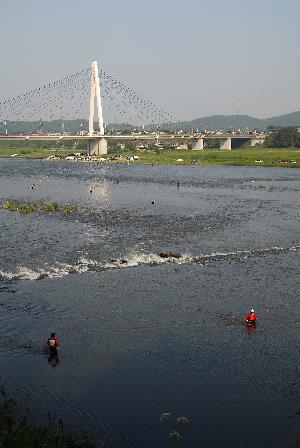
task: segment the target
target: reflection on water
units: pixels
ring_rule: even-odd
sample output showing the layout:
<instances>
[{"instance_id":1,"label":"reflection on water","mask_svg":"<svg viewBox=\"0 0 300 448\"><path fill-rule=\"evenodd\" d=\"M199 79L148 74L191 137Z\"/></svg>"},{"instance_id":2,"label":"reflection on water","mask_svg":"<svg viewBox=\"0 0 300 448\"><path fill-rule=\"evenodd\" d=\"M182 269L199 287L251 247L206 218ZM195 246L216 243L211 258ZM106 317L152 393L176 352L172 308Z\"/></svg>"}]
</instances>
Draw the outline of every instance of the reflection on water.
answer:
<instances>
[{"instance_id":1,"label":"reflection on water","mask_svg":"<svg viewBox=\"0 0 300 448\"><path fill-rule=\"evenodd\" d=\"M2 379L10 378L23 394L28 393L39 408L53 413L114 445L164 446L168 441L165 428L159 422L159 416L165 413L187 417L191 423L182 441L186 446L241 447L263 447L284 446L297 428L297 421L288 417L298 412L300 395L299 368L296 355L299 344L299 199L300 179L297 169L103 165L73 164L1 159L0 164L0 199L33 200L75 204L86 212L68 216L38 213L25 215L0 209L0 259L1 355L0 374ZM43 342L50 331L56 331L61 341L61 350L57 358L43 352ZM258 327L245 326L242 318L253 306L258 314ZM160 257L161 252L177 254L181 257ZM34 182L35 190L28 188Z\"/></svg>"},{"instance_id":2,"label":"reflection on water","mask_svg":"<svg viewBox=\"0 0 300 448\"><path fill-rule=\"evenodd\" d=\"M60 361L59 355L57 354L50 354L49 358L48 356L48 361L49 365L53 368L56 368Z\"/></svg>"},{"instance_id":3,"label":"reflection on water","mask_svg":"<svg viewBox=\"0 0 300 448\"><path fill-rule=\"evenodd\" d=\"M250 335L256 333L256 324L249 324L245 325L247 333Z\"/></svg>"},{"instance_id":4,"label":"reflection on water","mask_svg":"<svg viewBox=\"0 0 300 448\"><path fill-rule=\"evenodd\" d=\"M108 190L107 183L108 182L104 181L103 182L94 186L93 187L93 197L98 200L107 200L108 198Z\"/></svg>"}]
</instances>

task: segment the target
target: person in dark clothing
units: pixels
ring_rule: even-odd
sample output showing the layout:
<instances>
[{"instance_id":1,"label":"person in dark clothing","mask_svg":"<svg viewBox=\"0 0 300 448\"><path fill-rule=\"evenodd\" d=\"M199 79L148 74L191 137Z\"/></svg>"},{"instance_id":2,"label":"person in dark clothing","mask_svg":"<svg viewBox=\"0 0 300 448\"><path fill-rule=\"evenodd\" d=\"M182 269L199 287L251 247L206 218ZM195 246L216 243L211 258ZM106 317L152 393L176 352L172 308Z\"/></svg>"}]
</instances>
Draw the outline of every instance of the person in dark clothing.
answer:
<instances>
[{"instance_id":1,"label":"person in dark clothing","mask_svg":"<svg viewBox=\"0 0 300 448\"><path fill-rule=\"evenodd\" d=\"M60 343L59 339L56 337L56 333L52 332L50 336L47 341L47 345L49 349L51 355L56 355L58 352L58 350Z\"/></svg>"}]
</instances>

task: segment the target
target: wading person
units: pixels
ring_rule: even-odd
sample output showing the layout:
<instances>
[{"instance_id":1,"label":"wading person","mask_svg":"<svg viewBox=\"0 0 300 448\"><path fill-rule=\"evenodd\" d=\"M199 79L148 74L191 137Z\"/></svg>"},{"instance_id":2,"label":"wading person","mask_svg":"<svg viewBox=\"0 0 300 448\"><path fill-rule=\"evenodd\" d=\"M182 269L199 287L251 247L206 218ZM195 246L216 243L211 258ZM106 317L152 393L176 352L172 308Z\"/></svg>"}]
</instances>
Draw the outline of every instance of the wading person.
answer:
<instances>
[{"instance_id":1,"label":"wading person","mask_svg":"<svg viewBox=\"0 0 300 448\"><path fill-rule=\"evenodd\" d=\"M57 355L58 351L58 348L60 344L59 340L56 336L56 333L52 332L50 336L47 341L47 345L49 349L50 353L50 355Z\"/></svg>"},{"instance_id":2,"label":"wading person","mask_svg":"<svg viewBox=\"0 0 300 448\"><path fill-rule=\"evenodd\" d=\"M248 313L246 317L245 316L245 320L247 324L254 324L256 323L257 317L254 310L255 309L251 309L249 315Z\"/></svg>"}]
</instances>

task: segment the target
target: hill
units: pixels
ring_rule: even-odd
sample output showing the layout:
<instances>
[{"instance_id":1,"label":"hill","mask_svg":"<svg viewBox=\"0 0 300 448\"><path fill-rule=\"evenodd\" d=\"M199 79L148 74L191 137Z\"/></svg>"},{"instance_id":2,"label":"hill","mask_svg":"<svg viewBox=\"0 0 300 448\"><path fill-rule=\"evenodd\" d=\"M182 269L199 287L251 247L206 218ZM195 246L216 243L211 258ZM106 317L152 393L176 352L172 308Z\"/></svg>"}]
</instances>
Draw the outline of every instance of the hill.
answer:
<instances>
[{"instance_id":1,"label":"hill","mask_svg":"<svg viewBox=\"0 0 300 448\"><path fill-rule=\"evenodd\" d=\"M284 126L300 126L300 110L289 114L263 119L252 117L248 115L217 115L200 118L185 122L184 125L186 128L204 130L204 129L213 130L217 130L221 129L225 130L236 129L240 129L244 130L245 128L263 130L271 126L279 127Z\"/></svg>"},{"instance_id":2,"label":"hill","mask_svg":"<svg viewBox=\"0 0 300 448\"><path fill-rule=\"evenodd\" d=\"M171 125L161 125L161 129L180 129L187 130L196 129L203 130L205 129L210 130L253 129L263 130L271 126L278 127L295 126L300 127L300 110L289 114L263 119L252 117L248 115L216 115L199 118L189 121L174 123ZM40 129L47 133L60 133L64 131L68 133L76 133L82 130L85 131L88 129L88 121L85 119L78 119L74 120L58 120L46 121L42 123L39 121L6 121L6 127L4 123L0 121L0 134L4 134L7 126L8 134L19 133L27 134L31 132L35 132ZM112 129L127 130L134 129L132 125L123 123L119 124L112 123L107 125L107 129ZM153 125L148 125L145 129L153 129ZM94 128L98 127L95 122ZM154 124L154 129L157 127Z\"/></svg>"}]
</instances>

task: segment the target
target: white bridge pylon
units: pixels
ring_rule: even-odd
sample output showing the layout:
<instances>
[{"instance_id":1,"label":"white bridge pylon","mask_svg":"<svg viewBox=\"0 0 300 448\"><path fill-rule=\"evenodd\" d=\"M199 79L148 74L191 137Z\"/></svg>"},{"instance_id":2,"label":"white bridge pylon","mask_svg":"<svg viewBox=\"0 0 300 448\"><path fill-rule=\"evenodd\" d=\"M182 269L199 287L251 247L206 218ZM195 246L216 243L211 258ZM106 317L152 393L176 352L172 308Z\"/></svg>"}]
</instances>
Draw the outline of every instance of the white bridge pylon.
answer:
<instances>
[{"instance_id":1,"label":"white bridge pylon","mask_svg":"<svg viewBox=\"0 0 300 448\"><path fill-rule=\"evenodd\" d=\"M94 123L95 101L95 97L96 99L98 117L99 131L99 135L104 136L104 130L103 113L100 88L99 73L97 61L92 61L91 80L90 102L89 115L89 136L92 136L94 132Z\"/></svg>"}]
</instances>

